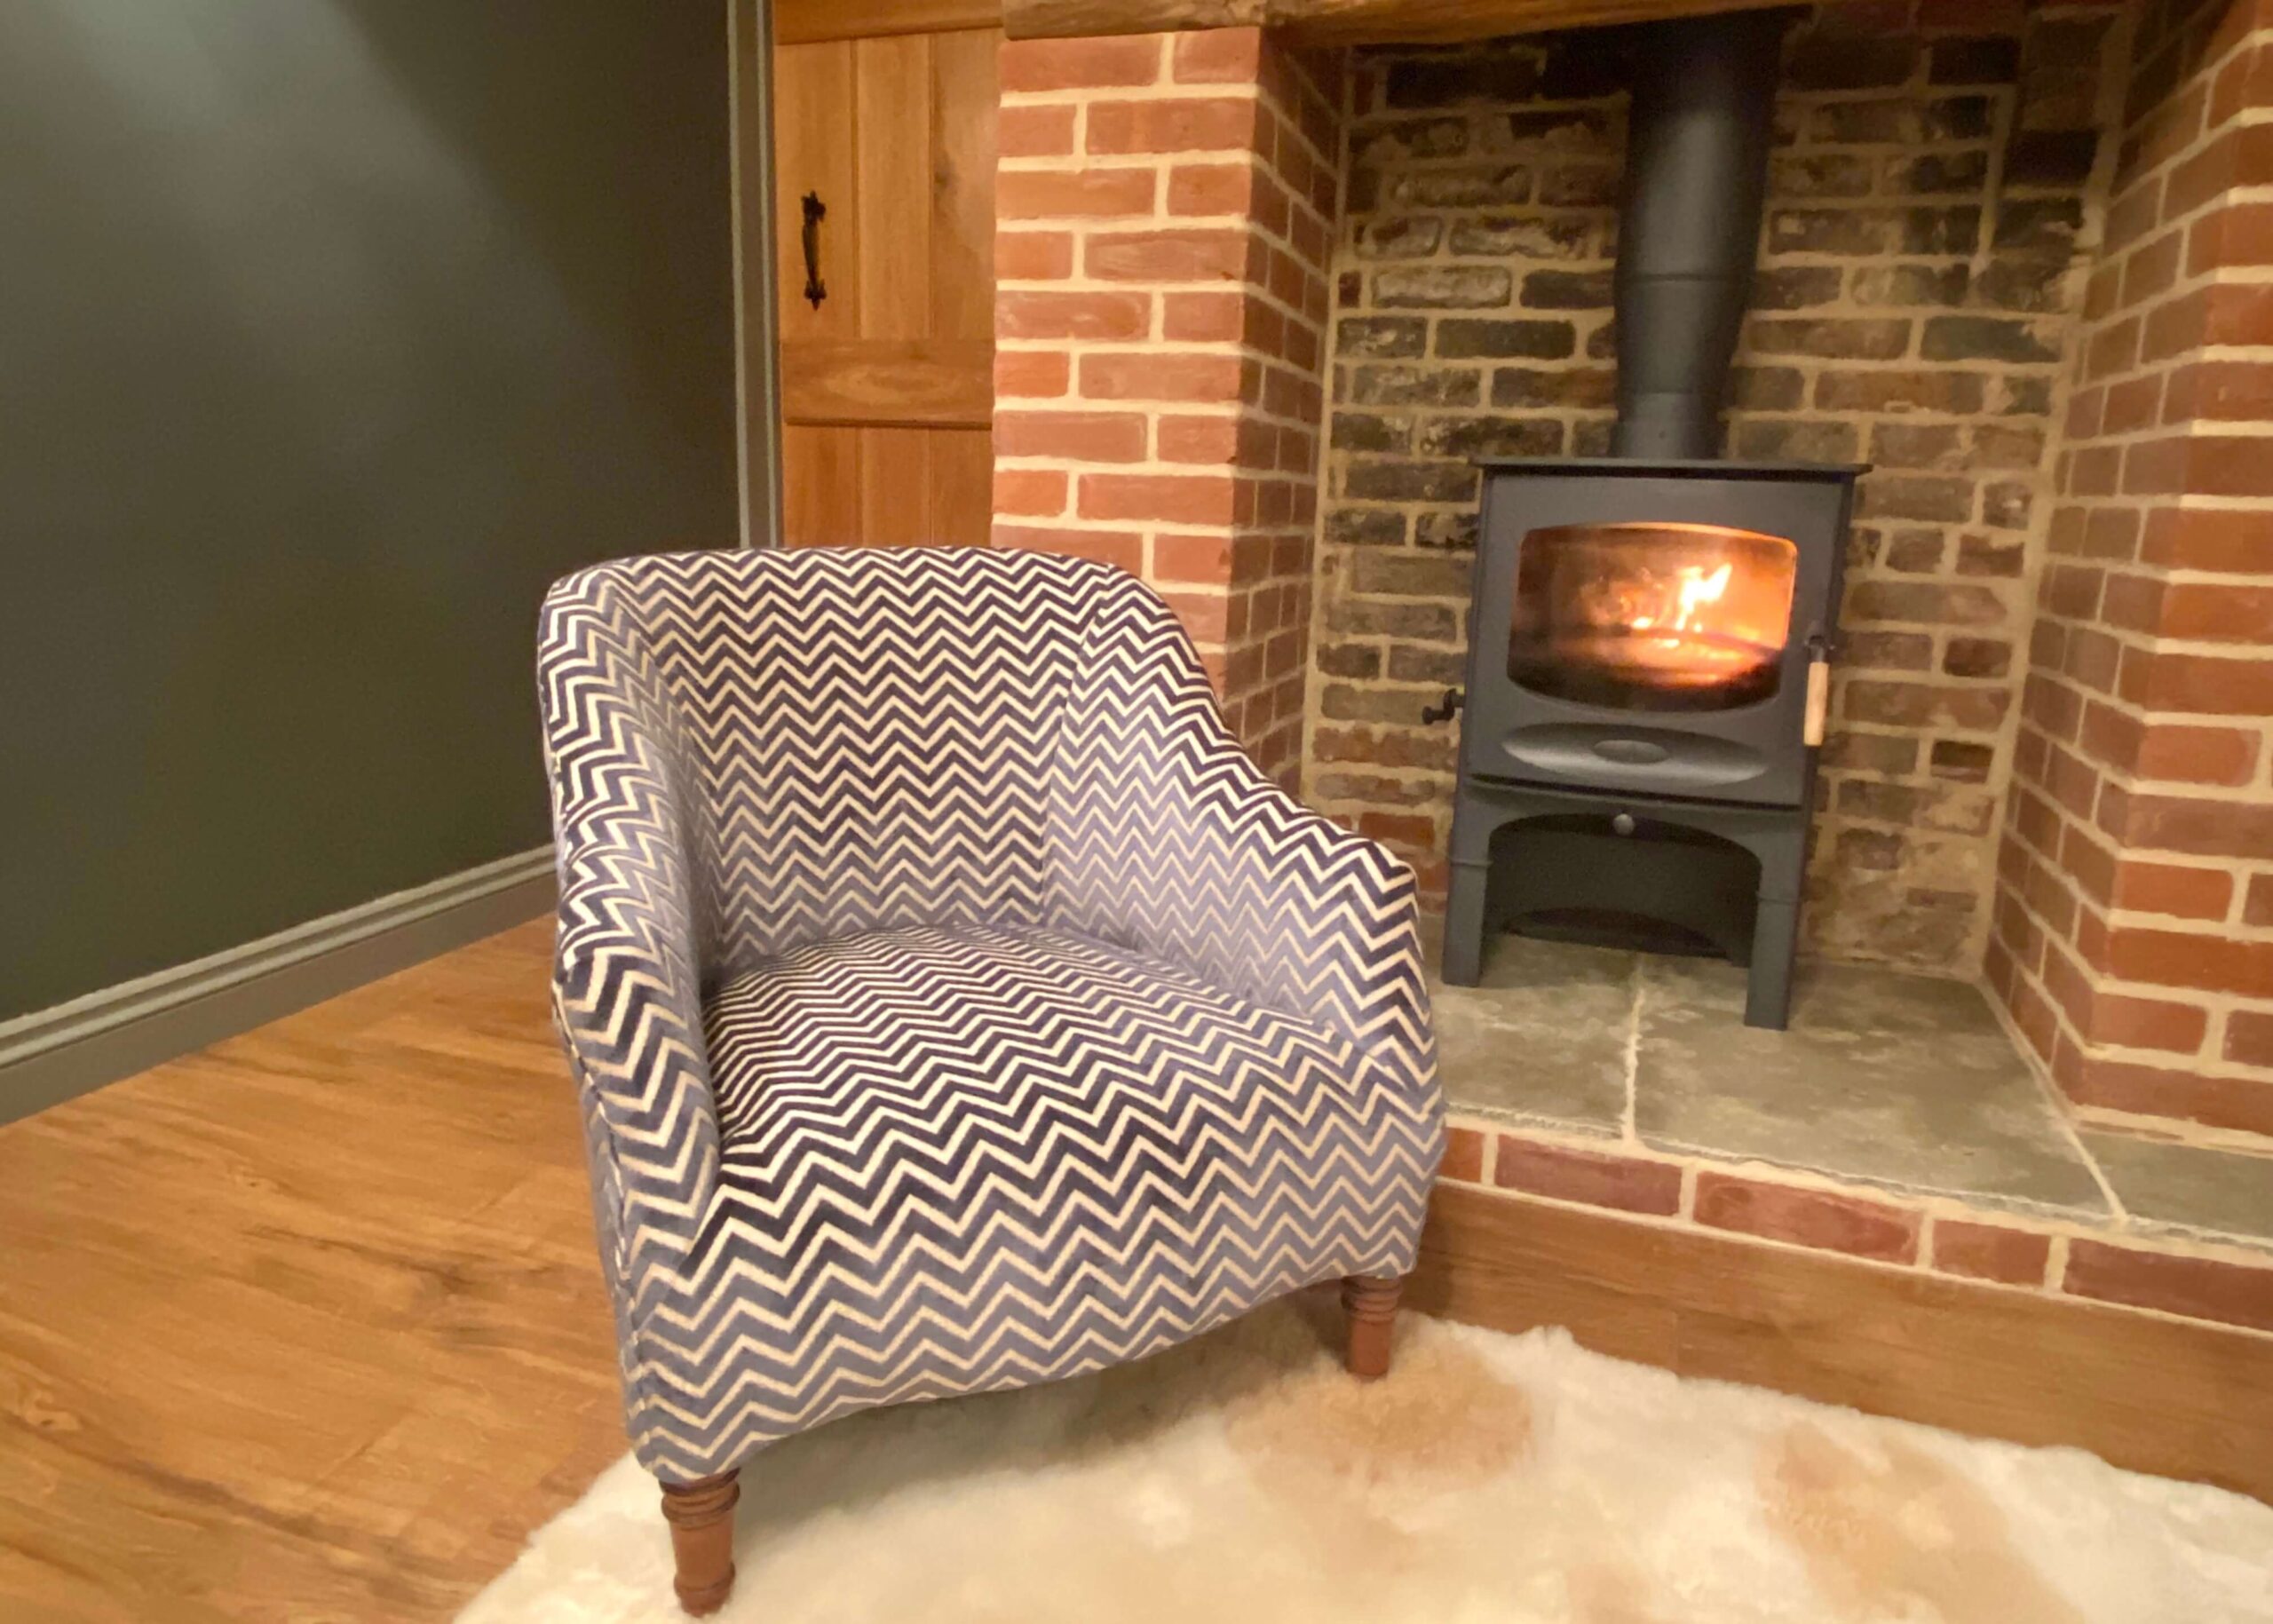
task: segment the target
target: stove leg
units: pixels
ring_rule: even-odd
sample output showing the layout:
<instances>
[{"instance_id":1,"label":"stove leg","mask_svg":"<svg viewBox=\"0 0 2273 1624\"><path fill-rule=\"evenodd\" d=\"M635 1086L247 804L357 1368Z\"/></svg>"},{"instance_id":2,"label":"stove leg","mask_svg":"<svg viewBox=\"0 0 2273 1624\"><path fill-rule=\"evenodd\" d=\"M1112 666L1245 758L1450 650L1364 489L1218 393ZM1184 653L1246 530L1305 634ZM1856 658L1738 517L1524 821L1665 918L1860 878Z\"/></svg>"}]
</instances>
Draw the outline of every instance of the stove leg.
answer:
<instances>
[{"instance_id":1,"label":"stove leg","mask_svg":"<svg viewBox=\"0 0 2273 1624\"><path fill-rule=\"evenodd\" d=\"M1490 869L1489 861L1463 861L1455 858L1451 863L1441 968L1442 981L1449 986L1473 986L1479 982L1484 943L1485 905Z\"/></svg>"},{"instance_id":2,"label":"stove leg","mask_svg":"<svg viewBox=\"0 0 2273 1624\"><path fill-rule=\"evenodd\" d=\"M1750 838L1738 835L1761 862L1744 1022L1749 1027L1784 1031L1788 1025L1800 907L1805 884L1808 825L1803 816L1785 826L1756 833Z\"/></svg>"}]
</instances>

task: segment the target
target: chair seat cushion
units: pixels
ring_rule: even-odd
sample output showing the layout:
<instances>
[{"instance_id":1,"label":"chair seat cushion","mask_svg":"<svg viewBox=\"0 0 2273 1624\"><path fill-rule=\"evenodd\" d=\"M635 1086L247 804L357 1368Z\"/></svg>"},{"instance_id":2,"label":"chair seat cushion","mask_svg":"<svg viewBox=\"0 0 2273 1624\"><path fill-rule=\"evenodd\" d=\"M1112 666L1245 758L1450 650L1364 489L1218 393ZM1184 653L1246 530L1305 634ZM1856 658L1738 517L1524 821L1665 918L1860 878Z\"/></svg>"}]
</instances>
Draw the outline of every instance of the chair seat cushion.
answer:
<instances>
[{"instance_id":1,"label":"chair seat cushion","mask_svg":"<svg viewBox=\"0 0 2273 1624\"><path fill-rule=\"evenodd\" d=\"M1062 931L958 926L904 929L838 939L770 959L707 1000L706 1026L721 1123L721 1192L704 1227L688 1300L709 1323L701 1357L653 1376L697 1389L685 1404L754 1446L858 1407L1055 1379L1157 1350L1293 1287L1328 1277L1403 1269L1431 1177L1436 1130L1430 1103L1399 1095L1340 1036L1292 1016L1246 1004L1171 963Z\"/></svg>"}]
</instances>

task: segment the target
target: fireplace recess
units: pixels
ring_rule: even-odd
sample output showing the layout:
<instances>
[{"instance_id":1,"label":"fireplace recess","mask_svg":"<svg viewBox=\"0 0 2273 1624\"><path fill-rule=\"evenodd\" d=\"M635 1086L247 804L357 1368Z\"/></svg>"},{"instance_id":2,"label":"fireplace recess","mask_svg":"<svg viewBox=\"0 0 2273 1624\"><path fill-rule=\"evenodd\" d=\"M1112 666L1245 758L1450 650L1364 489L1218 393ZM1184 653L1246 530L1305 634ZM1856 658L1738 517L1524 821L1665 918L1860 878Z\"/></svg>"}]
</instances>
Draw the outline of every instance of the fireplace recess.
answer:
<instances>
[{"instance_id":1,"label":"fireplace recess","mask_svg":"<svg viewBox=\"0 0 2273 1624\"><path fill-rule=\"evenodd\" d=\"M1750 967L1746 1024L1785 1026L1849 519L1859 466L1718 461L1721 400L1753 277L1785 13L1761 12L1658 23L1625 31L1632 101L1614 295L1619 340L1618 418L1608 458L1486 459L1465 691L1430 715L1447 718L1464 702L1443 971L1448 984L1476 984L1487 934L1518 921L1533 932L1720 953Z\"/></svg>"}]
</instances>

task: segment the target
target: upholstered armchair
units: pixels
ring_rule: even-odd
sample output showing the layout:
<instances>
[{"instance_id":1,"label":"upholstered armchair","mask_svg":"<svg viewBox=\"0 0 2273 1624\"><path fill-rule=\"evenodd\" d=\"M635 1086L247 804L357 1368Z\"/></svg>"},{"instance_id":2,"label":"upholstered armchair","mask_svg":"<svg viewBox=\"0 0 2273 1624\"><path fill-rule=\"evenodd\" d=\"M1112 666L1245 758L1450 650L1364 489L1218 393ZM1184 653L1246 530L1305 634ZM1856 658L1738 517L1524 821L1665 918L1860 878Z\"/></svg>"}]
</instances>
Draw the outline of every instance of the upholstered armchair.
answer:
<instances>
[{"instance_id":1,"label":"upholstered armchair","mask_svg":"<svg viewBox=\"0 0 2273 1624\"><path fill-rule=\"evenodd\" d=\"M559 868L555 1010L581 1097L632 1446L662 1485L686 1609L713 1611L731 1588L734 1473L765 1444L860 1408L1055 1380L1148 1354L1308 1283L1344 1279L1353 1371L1384 1371L1398 1279L1411 1269L1441 1141L1441 1109L1410 872L1380 847L1302 808L1257 772L1221 722L1200 666L1170 611L1136 579L1096 563L1010 551L913 549L695 553L616 561L560 581L542 612L540 674Z\"/></svg>"}]
</instances>

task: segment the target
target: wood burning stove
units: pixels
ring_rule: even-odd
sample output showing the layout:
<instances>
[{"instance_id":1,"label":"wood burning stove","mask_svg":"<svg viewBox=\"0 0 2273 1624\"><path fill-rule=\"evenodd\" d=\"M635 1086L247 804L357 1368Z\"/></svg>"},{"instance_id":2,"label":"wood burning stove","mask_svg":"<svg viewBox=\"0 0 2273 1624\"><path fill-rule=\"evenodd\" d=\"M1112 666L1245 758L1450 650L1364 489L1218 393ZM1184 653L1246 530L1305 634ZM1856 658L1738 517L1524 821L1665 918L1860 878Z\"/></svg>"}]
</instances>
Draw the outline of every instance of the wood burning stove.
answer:
<instances>
[{"instance_id":1,"label":"wood burning stove","mask_svg":"<svg viewBox=\"0 0 2273 1624\"><path fill-rule=\"evenodd\" d=\"M1721 399L1749 289L1764 182L1783 16L1757 12L1658 23L1631 35L1633 99L1616 287L1620 416L1609 458L1486 460L1465 696L1448 695L1442 717L1464 702L1443 971L1448 984L1475 984L1487 932L1515 921L1553 933L1638 939L1651 945L1711 947L1750 966L1746 1025L1785 1026L1814 780L1856 467L1716 461Z\"/></svg>"},{"instance_id":2,"label":"wood burning stove","mask_svg":"<svg viewBox=\"0 0 2273 1624\"><path fill-rule=\"evenodd\" d=\"M1612 917L1648 917L1671 931L1661 942L1709 946L1754 967L1747 1024L1783 1026L1821 717L1854 480L1854 466L1607 459L1499 459L1486 463L1453 831L1444 978L1456 986L1476 981L1486 931L1523 917L1598 938Z\"/></svg>"}]
</instances>

